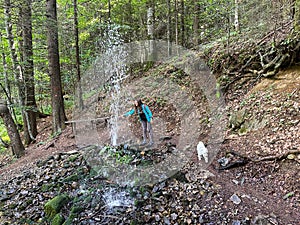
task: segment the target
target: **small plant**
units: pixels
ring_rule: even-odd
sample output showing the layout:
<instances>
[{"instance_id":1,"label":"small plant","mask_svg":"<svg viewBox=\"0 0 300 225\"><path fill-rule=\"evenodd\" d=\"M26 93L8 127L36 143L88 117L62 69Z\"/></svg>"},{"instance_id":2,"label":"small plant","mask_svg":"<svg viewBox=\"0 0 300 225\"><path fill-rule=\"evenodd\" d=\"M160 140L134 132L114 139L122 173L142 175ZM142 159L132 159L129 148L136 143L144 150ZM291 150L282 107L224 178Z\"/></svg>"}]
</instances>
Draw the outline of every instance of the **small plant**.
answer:
<instances>
[{"instance_id":1,"label":"small plant","mask_svg":"<svg viewBox=\"0 0 300 225\"><path fill-rule=\"evenodd\" d=\"M247 104L247 100L243 100L240 104L241 107L245 106Z\"/></svg>"}]
</instances>

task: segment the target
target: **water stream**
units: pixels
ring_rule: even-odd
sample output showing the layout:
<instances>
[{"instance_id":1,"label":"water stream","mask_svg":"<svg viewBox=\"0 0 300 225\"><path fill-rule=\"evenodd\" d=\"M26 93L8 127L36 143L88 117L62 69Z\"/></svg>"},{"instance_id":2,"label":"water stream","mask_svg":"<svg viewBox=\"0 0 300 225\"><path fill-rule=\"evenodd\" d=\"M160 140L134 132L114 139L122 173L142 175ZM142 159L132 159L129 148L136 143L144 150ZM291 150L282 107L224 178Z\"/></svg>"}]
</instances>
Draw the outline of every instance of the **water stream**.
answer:
<instances>
[{"instance_id":1,"label":"water stream","mask_svg":"<svg viewBox=\"0 0 300 225\"><path fill-rule=\"evenodd\" d=\"M109 210L112 210L117 207L132 207L134 204L134 200L126 190L120 190L117 188L111 187L104 189L104 195L103 193L102 197L106 205Z\"/></svg>"}]
</instances>

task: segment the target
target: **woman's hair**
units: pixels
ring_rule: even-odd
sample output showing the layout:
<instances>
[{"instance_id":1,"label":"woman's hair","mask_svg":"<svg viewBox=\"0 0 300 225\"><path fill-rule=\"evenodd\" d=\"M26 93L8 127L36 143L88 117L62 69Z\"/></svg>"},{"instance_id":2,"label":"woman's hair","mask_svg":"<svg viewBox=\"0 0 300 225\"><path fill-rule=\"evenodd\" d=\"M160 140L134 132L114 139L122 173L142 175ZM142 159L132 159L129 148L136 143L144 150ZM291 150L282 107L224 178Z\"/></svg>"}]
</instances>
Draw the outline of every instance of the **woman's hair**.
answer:
<instances>
[{"instance_id":1,"label":"woman's hair","mask_svg":"<svg viewBox=\"0 0 300 225\"><path fill-rule=\"evenodd\" d=\"M142 105L143 103L141 99L138 99L137 101L138 105L136 106L135 104L136 111L138 109L142 110Z\"/></svg>"}]
</instances>

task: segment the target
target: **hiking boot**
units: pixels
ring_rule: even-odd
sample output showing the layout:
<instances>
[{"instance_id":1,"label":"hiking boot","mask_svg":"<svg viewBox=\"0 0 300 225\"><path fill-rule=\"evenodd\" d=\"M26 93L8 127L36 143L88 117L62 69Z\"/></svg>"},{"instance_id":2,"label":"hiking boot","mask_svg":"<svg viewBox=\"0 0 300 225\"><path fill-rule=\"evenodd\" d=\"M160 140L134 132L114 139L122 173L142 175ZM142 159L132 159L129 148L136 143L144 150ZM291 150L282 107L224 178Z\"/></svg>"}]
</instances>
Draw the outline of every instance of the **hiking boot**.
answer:
<instances>
[{"instance_id":1,"label":"hiking boot","mask_svg":"<svg viewBox=\"0 0 300 225\"><path fill-rule=\"evenodd\" d=\"M144 141L140 144L141 146L146 145L146 141Z\"/></svg>"},{"instance_id":2,"label":"hiking boot","mask_svg":"<svg viewBox=\"0 0 300 225\"><path fill-rule=\"evenodd\" d=\"M148 144L148 146L153 146L154 142L152 141L151 140Z\"/></svg>"}]
</instances>

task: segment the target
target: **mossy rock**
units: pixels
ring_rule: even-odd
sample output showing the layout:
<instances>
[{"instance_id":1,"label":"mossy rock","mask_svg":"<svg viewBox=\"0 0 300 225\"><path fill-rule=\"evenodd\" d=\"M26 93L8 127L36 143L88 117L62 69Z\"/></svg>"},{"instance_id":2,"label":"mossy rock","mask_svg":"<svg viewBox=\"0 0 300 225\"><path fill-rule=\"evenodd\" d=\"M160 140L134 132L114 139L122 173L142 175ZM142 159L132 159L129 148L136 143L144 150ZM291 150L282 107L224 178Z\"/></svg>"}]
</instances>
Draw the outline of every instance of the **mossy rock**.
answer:
<instances>
[{"instance_id":1,"label":"mossy rock","mask_svg":"<svg viewBox=\"0 0 300 225\"><path fill-rule=\"evenodd\" d=\"M71 208L71 213L79 213L85 210L84 209L82 206L76 205Z\"/></svg>"},{"instance_id":2,"label":"mossy rock","mask_svg":"<svg viewBox=\"0 0 300 225\"><path fill-rule=\"evenodd\" d=\"M79 179L78 174L74 174L72 175L71 175L67 177L62 181L64 182L69 182L78 181Z\"/></svg>"},{"instance_id":3,"label":"mossy rock","mask_svg":"<svg viewBox=\"0 0 300 225\"><path fill-rule=\"evenodd\" d=\"M41 188L41 191L44 192L51 191L53 189L54 185L52 184L43 184Z\"/></svg>"},{"instance_id":4,"label":"mossy rock","mask_svg":"<svg viewBox=\"0 0 300 225\"><path fill-rule=\"evenodd\" d=\"M71 162L73 162L77 160L80 155L78 154L73 155L69 156L68 160Z\"/></svg>"},{"instance_id":5,"label":"mossy rock","mask_svg":"<svg viewBox=\"0 0 300 225\"><path fill-rule=\"evenodd\" d=\"M64 225L72 225L73 223L73 221L76 216L76 214L71 212L68 218L67 219L63 224Z\"/></svg>"},{"instance_id":6,"label":"mossy rock","mask_svg":"<svg viewBox=\"0 0 300 225\"><path fill-rule=\"evenodd\" d=\"M51 225L62 225L65 221L64 217L59 213L57 214L56 214L52 220Z\"/></svg>"},{"instance_id":7,"label":"mossy rock","mask_svg":"<svg viewBox=\"0 0 300 225\"><path fill-rule=\"evenodd\" d=\"M241 110L236 112L231 115L229 119L229 123L231 128L235 129L239 129L241 126L245 121L248 114L248 112L244 109Z\"/></svg>"},{"instance_id":8,"label":"mossy rock","mask_svg":"<svg viewBox=\"0 0 300 225\"><path fill-rule=\"evenodd\" d=\"M63 194L64 195L59 195L50 200L45 204L44 208L46 215L47 218L51 220L55 217L55 215L59 213L62 207L68 203L70 199L69 198L67 195Z\"/></svg>"}]
</instances>

